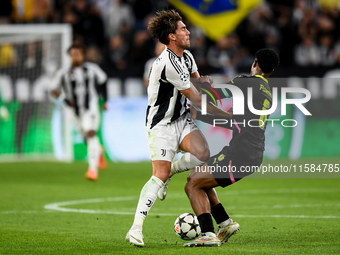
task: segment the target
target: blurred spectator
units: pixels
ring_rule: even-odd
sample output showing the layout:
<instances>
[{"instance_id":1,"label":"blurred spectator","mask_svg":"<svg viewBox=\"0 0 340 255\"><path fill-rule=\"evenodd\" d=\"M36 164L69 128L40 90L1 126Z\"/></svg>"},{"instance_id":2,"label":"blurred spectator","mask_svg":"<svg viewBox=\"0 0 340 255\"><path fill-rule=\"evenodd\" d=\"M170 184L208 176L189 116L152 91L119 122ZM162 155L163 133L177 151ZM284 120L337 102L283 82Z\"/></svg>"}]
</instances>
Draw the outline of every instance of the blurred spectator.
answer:
<instances>
[{"instance_id":1,"label":"blurred spectator","mask_svg":"<svg viewBox=\"0 0 340 255\"><path fill-rule=\"evenodd\" d=\"M299 24L303 18L304 16L305 2L302 0L296 0L293 12L292 21L297 24Z\"/></svg>"},{"instance_id":2,"label":"blurred spectator","mask_svg":"<svg viewBox=\"0 0 340 255\"><path fill-rule=\"evenodd\" d=\"M119 70L122 70L126 68L127 64L125 57L128 50L128 45L129 44L125 43L122 37L123 36L117 35L110 39L109 52L111 62L115 65L113 66Z\"/></svg>"},{"instance_id":3,"label":"blurred spectator","mask_svg":"<svg viewBox=\"0 0 340 255\"><path fill-rule=\"evenodd\" d=\"M27 56L25 60L24 61L24 65L26 69L31 69L35 67L36 65L36 47L35 43L29 43L27 46Z\"/></svg>"},{"instance_id":4,"label":"blurred spectator","mask_svg":"<svg viewBox=\"0 0 340 255\"><path fill-rule=\"evenodd\" d=\"M331 31L335 28L334 23L330 17L326 16L326 14L321 14L317 19L317 23L319 28L322 33L326 33L333 32Z\"/></svg>"},{"instance_id":5,"label":"blurred spectator","mask_svg":"<svg viewBox=\"0 0 340 255\"><path fill-rule=\"evenodd\" d=\"M266 2L258 8L253 11L249 16L242 31L239 30L242 44L248 48L253 55L258 49L266 47L266 36L272 33L278 34L277 33L278 28L275 25L274 14L270 7Z\"/></svg>"},{"instance_id":6,"label":"blurred spectator","mask_svg":"<svg viewBox=\"0 0 340 255\"><path fill-rule=\"evenodd\" d=\"M332 37L331 36L327 34L323 34L320 38L320 49L319 47L320 55L320 64L326 66L331 66L335 64L336 62L336 54L333 47Z\"/></svg>"},{"instance_id":7,"label":"blurred spectator","mask_svg":"<svg viewBox=\"0 0 340 255\"><path fill-rule=\"evenodd\" d=\"M275 30L274 16L273 12L268 4L264 3L259 8L255 9L251 15L249 17L250 22L251 20L251 25L253 29L254 29L259 33L263 35L268 34L270 31Z\"/></svg>"},{"instance_id":8,"label":"blurred spectator","mask_svg":"<svg viewBox=\"0 0 340 255\"><path fill-rule=\"evenodd\" d=\"M129 66L135 65L136 69L135 68L136 73L140 73L141 77L143 75L144 65L146 60L153 56L153 51L149 49L153 49L153 44L151 44L151 38L149 32L146 30L138 30L140 31L136 31L135 36L134 34L133 42L129 50L127 55L127 59L129 64Z\"/></svg>"},{"instance_id":9,"label":"blurred spectator","mask_svg":"<svg viewBox=\"0 0 340 255\"><path fill-rule=\"evenodd\" d=\"M310 9L306 9L303 17L299 25L299 35L302 39L303 38L307 36L312 37L314 38L317 34L317 25L315 17L315 10Z\"/></svg>"},{"instance_id":10,"label":"blurred spectator","mask_svg":"<svg viewBox=\"0 0 340 255\"><path fill-rule=\"evenodd\" d=\"M64 4L60 17L59 15L60 22L69 24L72 26L72 30L74 35L78 33L80 33L81 30L79 26L79 19L75 12L73 11L72 6L73 5L67 4L65 6Z\"/></svg>"},{"instance_id":11,"label":"blurred spectator","mask_svg":"<svg viewBox=\"0 0 340 255\"><path fill-rule=\"evenodd\" d=\"M278 33L277 29L270 29L270 30L265 36L265 46L266 48L270 48L274 50L275 52L279 54L280 53L279 36L279 31Z\"/></svg>"},{"instance_id":12,"label":"blurred spectator","mask_svg":"<svg viewBox=\"0 0 340 255\"><path fill-rule=\"evenodd\" d=\"M157 41L155 47L154 53L155 57L152 58L147 61L144 68L143 79L145 86L148 87L149 81L149 76L152 66L152 65L157 58L162 52L165 48L165 45Z\"/></svg>"},{"instance_id":13,"label":"blurred spectator","mask_svg":"<svg viewBox=\"0 0 340 255\"><path fill-rule=\"evenodd\" d=\"M230 35L219 39L216 45L213 45L209 48L207 56L207 60L210 65L217 68L220 68L225 75L229 77L235 76L236 72L235 67L237 66L239 58L239 38L235 33Z\"/></svg>"},{"instance_id":14,"label":"blurred spectator","mask_svg":"<svg viewBox=\"0 0 340 255\"><path fill-rule=\"evenodd\" d=\"M93 45L97 45L98 47L102 47L104 42L104 26L102 20L98 11L95 6L86 2L86 0L76 0L75 7L74 11L77 16L77 23L78 21L77 28L78 28L77 35L83 37L83 42L85 46Z\"/></svg>"},{"instance_id":15,"label":"blurred spectator","mask_svg":"<svg viewBox=\"0 0 340 255\"><path fill-rule=\"evenodd\" d=\"M14 0L12 1L13 7L12 16L12 20L17 23L23 23L30 22L33 18L33 12L34 0Z\"/></svg>"},{"instance_id":16,"label":"blurred spectator","mask_svg":"<svg viewBox=\"0 0 340 255\"><path fill-rule=\"evenodd\" d=\"M51 7L51 3L50 0L12 0L13 9L12 12L12 20L17 23L27 23L31 22L38 23L45 23L49 21L50 11ZM3 3L7 1L3 0Z\"/></svg>"},{"instance_id":17,"label":"blurred spectator","mask_svg":"<svg viewBox=\"0 0 340 255\"><path fill-rule=\"evenodd\" d=\"M33 11L33 17L32 22L37 23L46 23L49 21L50 17L51 1L53 0L34 0Z\"/></svg>"},{"instance_id":18,"label":"blurred spectator","mask_svg":"<svg viewBox=\"0 0 340 255\"><path fill-rule=\"evenodd\" d=\"M190 32L190 42L191 40L190 49L191 53L195 56L195 60L197 65L199 69L207 65L206 55L207 53L207 46L206 39L203 32L198 28L190 24L190 28L188 28ZM185 22L187 26L189 25Z\"/></svg>"},{"instance_id":19,"label":"blurred spectator","mask_svg":"<svg viewBox=\"0 0 340 255\"><path fill-rule=\"evenodd\" d=\"M115 1L107 0L89 0L89 3L95 5L97 9L99 12L104 24L105 29L105 33L106 37L108 37L108 33L107 33L109 25L110 11L110 6L112 1L112 3Z\"/></svg>"},{"instance_id":20,"label":"blurred spectator","mask_svg":"<svg viewBox=\"0 0 340 255\"><path fill-rule=\"evenodd\" d=\"M100 51L98 47L94 45L90 45L86 50L86 57L87 61L93 62L99 65L101 65L103 61L101 52Z\"/></svg>"},{"instance_id":21,"label":"blurred spectator","mask_svg":"<svg viewBox=\"0 0 340 255\"><path fill-rule=\"evenodd\" d=\"M110 0L110 13L109 18L107 22L108 26L107 27L107 35L111 38L121 33L122 32L125 34L129 32L133 29L135 21L135 20L131 7L127 4L122 1L124 0Z\"/></svg>"},{"instance_id":22,"label":"blurred spectator","mask_svg":"<svg viewBox=\"0 0 340 255\"><path fill-rule=\"evenodd\" d=\"M207 60L209 64L210 65L217 68L222 68L225 66L230 65L230 58L227 52L227 50L229 46L229 42L228 37L224 37L220 39L219 39L216 45L213 45L209 48L207 56Z\"/></svg>"},{"instance_id":23,"label":"blurred spectator","mask_svg":"<svg viewBox=\"0 0 340 255\"><path fill-rule=\"evenodd\" d=\"M12 1L8 0L2 0L4 1L0 1L0 24L5 24L10 23L10 18L12 11Z\"/></svg>"},{"instance_id":24,"label":"blurred spectator","mask_svg":"<svg viewBox=\"0 0 340 255\"><path fill-rule=\"evenodd\" d=\"M6 68L17 65L18 60L16 51L15 51L14 47L10 44L5 43L7 44L2 44L0 48L0 67L4 67Z\"/></svg>"},{"instance_id":25,"label":"blurred spectator","mask_svg":"<svg viewBox=\"0 0 340 255\"><path fill-rule=\"evenodd\" d=\"M314 65L318 65L320 62L320 55L319 50L313 39L314 38L310 36L306 36L302 39L302 43L297 46L295 50L295 56L294 56L296 64L303 66Z\"/></svg>"}]
</instances>

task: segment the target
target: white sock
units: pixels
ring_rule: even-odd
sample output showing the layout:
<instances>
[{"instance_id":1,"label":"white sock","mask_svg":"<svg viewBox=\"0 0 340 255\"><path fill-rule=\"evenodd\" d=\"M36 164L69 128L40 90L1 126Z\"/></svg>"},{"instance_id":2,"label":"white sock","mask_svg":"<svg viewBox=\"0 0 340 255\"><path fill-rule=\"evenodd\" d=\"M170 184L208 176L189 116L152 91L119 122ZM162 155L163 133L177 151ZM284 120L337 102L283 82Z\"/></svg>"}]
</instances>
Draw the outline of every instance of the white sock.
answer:
<instances>
[{"instance_id":1,"label":"white sock","mask_svg":"<svg viewBox=\"0 0 340 255\"><path fill-rule=\"evenodd\" d=\"M137 228L142 229L143 223L146 217L152 206L157 198L157 193L160 188L164 185L163 181L158 178L154 176L152 176L149 180L144 186L141 191L140 196L135 215L135 217L133 225L131 229L135 229Z\"/></svg>"},{"instance_id":2,"label":"white sock","mask_svg":"<svg viewBox=\"0 0 340 255\"><path fill-rule=\"evenodd\" d=\"M230 224L231 223L231 219L229 217L229 219L224 221L219 224L218 225L218 226L223 227L224 227Z\"/></svg>"},{"instance_id":3,"label":"white sock","mask_svg":"<svg viewBox=\"0 0 340 255\"><path fill-rule=\"evenodd\" d=\"M195 156L188 152L186 152L182 157L171 165L171 169L169 177L171 177L175 174L183 172L189 170L193 169L197 166L200 166L204 164L206 162L198 160Z\"/></svg>"},{"instance_id":4,"label":"white sock","mask_svg":"<svg viewBox=\"0 0 340 255\"><path fill-rule=\"evenodd\" d=\"M98 162L101 152L101 148L98 137L95 134L95 136L87 138L87 142L88 158L89 168L97 171L97 166Z\"/></svg>"}]
</instances>

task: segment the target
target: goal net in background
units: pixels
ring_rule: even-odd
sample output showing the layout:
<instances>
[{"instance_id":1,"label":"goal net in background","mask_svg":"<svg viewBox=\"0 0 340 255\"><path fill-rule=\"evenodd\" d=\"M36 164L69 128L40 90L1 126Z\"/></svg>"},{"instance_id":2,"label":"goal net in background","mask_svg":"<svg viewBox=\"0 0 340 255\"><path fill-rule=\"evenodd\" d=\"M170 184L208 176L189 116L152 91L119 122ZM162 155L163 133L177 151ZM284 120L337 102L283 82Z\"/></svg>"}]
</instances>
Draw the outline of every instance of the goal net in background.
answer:
<instances>
[{"instance_id":1,"label":"goal net in background","mask_svg":"<svg viewBox=\"0 0 340 255\"><path fill-rule=\"evenodd\" d=\"M72 41L71 27L67 25L0 25L0 160L12 161L20 159L25 160L71 160L73 155L70 129L62 106L54 103L49 94L49 87L56 71L69 63L66 51Z\"/></svg>"}]
</instances>

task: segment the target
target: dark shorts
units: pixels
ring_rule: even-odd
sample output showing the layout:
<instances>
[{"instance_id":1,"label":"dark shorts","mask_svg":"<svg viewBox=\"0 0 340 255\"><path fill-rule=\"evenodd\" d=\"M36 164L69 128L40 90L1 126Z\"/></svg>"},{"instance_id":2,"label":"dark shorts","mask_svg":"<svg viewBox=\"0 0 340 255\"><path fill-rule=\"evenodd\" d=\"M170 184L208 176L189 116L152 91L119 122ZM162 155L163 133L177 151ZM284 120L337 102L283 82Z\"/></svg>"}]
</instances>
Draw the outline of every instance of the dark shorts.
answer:
<instances>
[{"instance_id":1,"label":"dark shorts","mask_svg":"<svg viewBox=\"0 0 340 255\"><path fill-rule=\"evenodd\" d=\"M211 157L207 162L209 168L214 177L217 182L221 187L225 187L230 185L255 172L262 163L263 157L255 159L247 159L246 155L241 159L243 157L233 157L231 152L228 146L226 146L217 154Z\"/></svg>"}]
</instances>

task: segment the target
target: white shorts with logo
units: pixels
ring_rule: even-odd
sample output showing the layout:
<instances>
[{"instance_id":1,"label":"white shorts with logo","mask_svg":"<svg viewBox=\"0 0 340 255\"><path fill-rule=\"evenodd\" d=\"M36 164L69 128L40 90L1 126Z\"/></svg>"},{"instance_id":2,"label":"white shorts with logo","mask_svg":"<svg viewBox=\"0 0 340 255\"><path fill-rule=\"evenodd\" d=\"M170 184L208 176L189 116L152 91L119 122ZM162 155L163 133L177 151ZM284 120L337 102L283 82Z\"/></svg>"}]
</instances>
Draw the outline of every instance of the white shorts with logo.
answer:
<instances>
[{"instance_id":1,"label":"white shorts with logo","mask_svg":"<svg viewBox=\"0 0 340 255\"><path fill-rule=\"evenodd\" d=\"M77 116L73 110L71 110L71 118L78 132L82 134L84 136L86 136L87 132L92 131L90 130L96 131L99 129L100 119L100 114L98 109L89 109L81 114L80 116Z\"/></svg>"},{"instance_id":2,"label":"white shorts with logo","mask_svg":"<svg viewBox=\"0 0 340 255\"><path fill-rule=\"evenodd\" d=\"M156 126L155 125L152 129L146 128L151 161L161 160L173 162L172 161L176 153L180 151L179 146L185 136L195 130L199 130L198 128L192 119L190 112L184 114L176 120L166 125Z\"/></svg>"}]
</instances>

